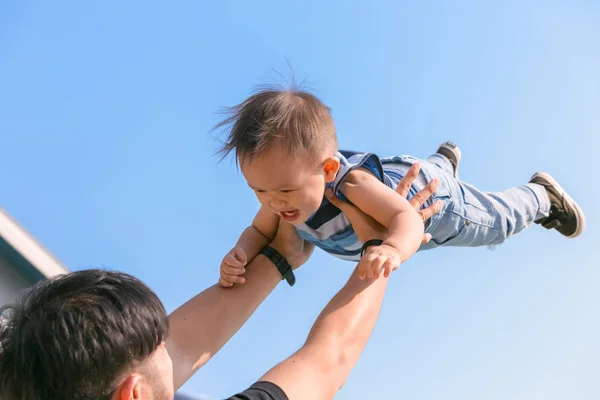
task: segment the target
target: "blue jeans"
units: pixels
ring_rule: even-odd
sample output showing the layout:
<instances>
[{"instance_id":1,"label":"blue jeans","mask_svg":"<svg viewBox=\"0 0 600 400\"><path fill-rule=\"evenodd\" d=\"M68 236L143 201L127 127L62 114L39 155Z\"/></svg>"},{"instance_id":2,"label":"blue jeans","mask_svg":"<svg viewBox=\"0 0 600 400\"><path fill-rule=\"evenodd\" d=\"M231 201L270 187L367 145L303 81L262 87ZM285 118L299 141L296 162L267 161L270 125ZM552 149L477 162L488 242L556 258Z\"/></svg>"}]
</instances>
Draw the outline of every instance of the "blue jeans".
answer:
<instances>
[{"instance_id":1,"label":"blue jeans","mask_svg":"<svg viewBox=\"0 0 600 400\"><path fill-rule=\"evenodd\" d=\"M452 165L446 158L438 154L434 154L424 161L410 156L394 157L382 160L385 169L396 169L402 176L413 163L419 161L421 165L421 172L410 191L410 198L434 178L439 178L440 183L436 192L424 206L427 206L438 200L442 200L443 204L442 210L431 218L424 230L432 235L431 241L421 246L419 251L444 246L457 246L474 247L500 244L508 238L530 226L536 220L548 216L550 204L545 188L536 184L529 184L514 187L502 192L484 192L469 184L454 178Z\"/></svg>"}]
</instances>

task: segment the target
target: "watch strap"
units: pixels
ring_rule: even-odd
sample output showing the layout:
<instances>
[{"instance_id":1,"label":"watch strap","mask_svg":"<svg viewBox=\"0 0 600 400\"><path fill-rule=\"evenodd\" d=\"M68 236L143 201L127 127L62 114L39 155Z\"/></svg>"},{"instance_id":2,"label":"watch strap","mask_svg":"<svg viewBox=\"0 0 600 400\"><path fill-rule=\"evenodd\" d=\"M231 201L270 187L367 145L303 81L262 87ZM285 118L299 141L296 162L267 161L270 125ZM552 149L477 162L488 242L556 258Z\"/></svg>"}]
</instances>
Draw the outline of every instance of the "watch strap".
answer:
<instances>
[{"instance_id":1,"label":"watch strap","mask_svg":"<svg viewBox=\"0 0 600 400\"><path fill-rule=\"evenodd\" d=\"M286 259L276 250L270 246L267 246L260 252L268 258L274 263L281 275L283 280L284 278L290 286L294 286L296 279L292 268Z\"/></svg>"}]
</instances>

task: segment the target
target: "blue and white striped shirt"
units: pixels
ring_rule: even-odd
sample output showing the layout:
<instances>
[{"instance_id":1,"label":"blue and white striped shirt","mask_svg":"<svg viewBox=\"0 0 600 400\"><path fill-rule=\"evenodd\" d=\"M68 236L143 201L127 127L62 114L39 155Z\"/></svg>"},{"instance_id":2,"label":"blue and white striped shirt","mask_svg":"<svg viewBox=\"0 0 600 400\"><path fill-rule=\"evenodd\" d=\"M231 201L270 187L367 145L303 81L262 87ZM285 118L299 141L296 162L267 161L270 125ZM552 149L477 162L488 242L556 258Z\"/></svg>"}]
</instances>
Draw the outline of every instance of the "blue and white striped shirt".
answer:
<instances>
[{"instance_id":1,"label":"blue and white striped shirt","mask_svg":"<svg viewBox=\"0 0 600 400\"><path fill-rule=\"evenodd\" d=\"M362 244L356 235L348 218L325 198L320 207L305 223L296 225L296 230L303 239L313 243L318 247L341 259L355 261L359 261ZM418 159L408 156L393 157L380 159L377 155L370 153L362 153L340 150L337 155L340 160L340 169L334 181L329 185L340 199L348 201L339 190L341 184L352 170L359 168L365 168L390 188L394 189L410 167ZM409 199L427 183L423 176L421 181L417 181L412 185L409 195Z\"/></svg>"}]
</instances>

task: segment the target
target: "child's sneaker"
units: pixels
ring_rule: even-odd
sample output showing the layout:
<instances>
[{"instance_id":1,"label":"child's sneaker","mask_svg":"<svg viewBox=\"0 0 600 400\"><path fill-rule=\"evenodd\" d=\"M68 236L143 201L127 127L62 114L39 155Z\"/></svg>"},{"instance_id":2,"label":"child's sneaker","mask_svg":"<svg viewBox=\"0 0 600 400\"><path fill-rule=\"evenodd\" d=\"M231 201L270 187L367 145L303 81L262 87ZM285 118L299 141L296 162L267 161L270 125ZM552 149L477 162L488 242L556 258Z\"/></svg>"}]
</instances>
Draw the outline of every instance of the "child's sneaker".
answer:
<instances>
[{"instance_id":1,"label":"child's sneaker","mask_svg":"<svg viewBox=\"0 0 600 400\"><path fill-rule=\"evenodd\" d=\"M437 153L444 156L449 160L453 167L453 173L454 177L458 179L458 169L461 159L461 151L459 147L455 144L449 141L448 141L441 144L436 152Z\"/></svg>"},{"instance_id":2,"label":"child's sneaker","mask_svg":"<svg viewBox=\"0 0 600 400\"><path fill-rule=\"evenodd\" d=\"M559 184L553 177L546 173L538 172L532 176L530 183L538 184L542 186L546 189L551 205L549 216L534 222L548 229L555 229L563 235L569 238L574 238L580 235L583 231L585 227L585 217L583 212L579 206Z\"/></svg>"}]
</instances>

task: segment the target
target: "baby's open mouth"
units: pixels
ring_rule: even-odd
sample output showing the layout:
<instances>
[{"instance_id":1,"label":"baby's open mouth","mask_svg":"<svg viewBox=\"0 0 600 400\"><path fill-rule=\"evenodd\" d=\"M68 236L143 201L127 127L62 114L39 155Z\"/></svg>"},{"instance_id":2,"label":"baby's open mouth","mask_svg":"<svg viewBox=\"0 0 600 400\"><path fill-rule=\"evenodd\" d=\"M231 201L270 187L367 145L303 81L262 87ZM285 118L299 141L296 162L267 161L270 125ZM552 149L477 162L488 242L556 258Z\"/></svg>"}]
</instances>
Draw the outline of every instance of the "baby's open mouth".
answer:
<instances>
[{"instance_id":1,"label":"baby's open mouth","mask_svg":"<svg viewBox=\"0 0 600 400\"><path fill-rule=\"evenodd\" d=\"M300 213L299 210L295 209L295 210L288 211L284 211L280 212L280 215L282 219L289 222L296 221L294 220L298 219Z\"/></svg>"}]
</instances>

